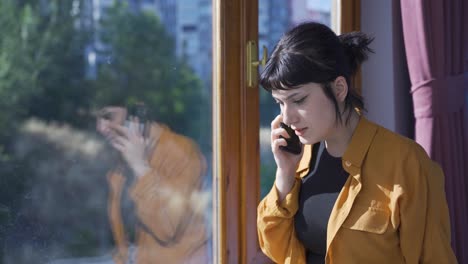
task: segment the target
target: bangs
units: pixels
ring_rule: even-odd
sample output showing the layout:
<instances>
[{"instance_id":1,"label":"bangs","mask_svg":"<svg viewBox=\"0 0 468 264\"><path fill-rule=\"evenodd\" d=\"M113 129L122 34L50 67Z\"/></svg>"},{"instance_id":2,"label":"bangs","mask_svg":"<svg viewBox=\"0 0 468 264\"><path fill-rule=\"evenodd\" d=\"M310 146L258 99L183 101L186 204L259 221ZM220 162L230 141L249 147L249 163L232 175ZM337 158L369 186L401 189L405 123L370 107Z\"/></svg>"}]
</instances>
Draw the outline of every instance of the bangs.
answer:
<instances>
[{"instance_id":1,"label":"bangs","mask_svg":"<svg viewBox=\"0 0 468 264\"><path fill-rule=\"evenodd\" d=\"M323 83L329 81L330 78L323 78L328 75L320 69L317 64L310 60L307 56L296 54L283 53L278 56L273 55L268 61L260 77L260 83L263 88L269 92L276 90L288 90L297 88L302 85L313 82L316 83Z\"/></svg>"}]
</instances>

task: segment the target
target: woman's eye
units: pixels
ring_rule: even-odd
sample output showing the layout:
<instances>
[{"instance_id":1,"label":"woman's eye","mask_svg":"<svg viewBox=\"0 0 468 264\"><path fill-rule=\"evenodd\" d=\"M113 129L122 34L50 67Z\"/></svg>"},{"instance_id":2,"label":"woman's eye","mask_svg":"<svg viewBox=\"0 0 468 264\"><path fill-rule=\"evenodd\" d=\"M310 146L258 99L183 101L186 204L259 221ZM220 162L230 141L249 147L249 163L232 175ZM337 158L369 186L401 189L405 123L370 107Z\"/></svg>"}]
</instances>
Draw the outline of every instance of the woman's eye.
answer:
<instances>
[{"instance_id":1,"label":"woman's eye","mask_svg":"<svg viewBox=\"0 0 468 264\"><path fill-rule=\"evenodd\" d=\"M306 98L307 97L304 97L298 100L292 101L296 104L300 104L304 102Z\"/></svg>"},{"instance_id":2,"label":"woman's eye","mask_svg":"<svg viewBox=\"0 0 468 264\"><path fill-rule=\"evenodd\" d=\"M280 105L284 104L280 101L276 101L275 99L275 103Z\"/></svg>"}]
</instances>

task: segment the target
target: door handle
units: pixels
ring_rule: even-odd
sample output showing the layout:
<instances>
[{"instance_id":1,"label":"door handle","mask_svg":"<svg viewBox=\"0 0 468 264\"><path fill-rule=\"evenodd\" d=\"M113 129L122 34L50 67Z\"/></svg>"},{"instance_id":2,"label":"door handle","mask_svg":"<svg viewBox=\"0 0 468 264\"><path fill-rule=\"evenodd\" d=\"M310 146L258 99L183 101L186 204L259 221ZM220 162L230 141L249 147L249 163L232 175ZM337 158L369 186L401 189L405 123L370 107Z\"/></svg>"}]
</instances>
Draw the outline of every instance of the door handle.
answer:
<instances>
[{"instance_id":1,"label":"door handle","mask_svg":"<svg viewBox=\"0 0 468 264\"><path fill-rule=\"evenodd\" d=\"M262 57L259 61L258 58L258 46L256 42L251 40L247 42L247 82L248 87L253 87L257 85L258 83L258 66L260 65L265 66L266 64L268 53L266 46L263 46L263 50Z\"/></svg>"}]
</instances>

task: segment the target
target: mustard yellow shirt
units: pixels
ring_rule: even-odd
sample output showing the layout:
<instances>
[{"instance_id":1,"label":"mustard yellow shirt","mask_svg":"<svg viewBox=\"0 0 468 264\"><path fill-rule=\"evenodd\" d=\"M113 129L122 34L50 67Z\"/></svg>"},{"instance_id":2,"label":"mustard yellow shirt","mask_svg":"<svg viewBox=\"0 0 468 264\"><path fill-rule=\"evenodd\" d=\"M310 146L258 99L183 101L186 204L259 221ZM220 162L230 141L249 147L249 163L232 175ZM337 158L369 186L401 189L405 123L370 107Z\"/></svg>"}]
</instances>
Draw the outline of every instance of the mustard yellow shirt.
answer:
<instances>
[{"instance_id":1,"label":"mustard yellow shirt","mask_svg":"<svg viewBox=\"0 0 468 264\"><path fill-rule=\"evenodd\" d=\"M424 263L444 264L457 262L450 245L450 229L449 216L444 187L444 177L441 168L427 156L423 148L411 140L398 135L361 117L350 143L342 158L342 166L348 172L349 176L334 205L328 222L327 233L327 250L325 262L331 264L361 264L365 263L392 264L405 263L409 264ZM307 144L297 170L295 184L284 200L280 202L275 184L270 192L259 204L257 223L260 247L265 254L277 263L305 264L305 249L296 236L294 228L294 216L298 209L298 194L302 178L308 174L311 155L311 146Z\"/></svg>"},{"instance_id":2,"label":"mustard yellow shirt","mask_svg":"<svg viewBox=\"0 0 468 264\"><path fill-rule=\"evenodd\" d=\"M206 161L195 142L184 136L175 133L165 126L152 124L151 129L151 135L154 139L158 133L159 140L149 160L151 169L146 175L142 175L130 188L129 194L135 205L135 212L143 225L137 225L135 229L136 235L134 243L136 247L135 264L173 263L196 264L209 262L207 236L204 214L206 208L196 199L200 197L201 185L206 169ZM119 170L109 172L107 176L110 188L109 199L109 219L116 246L113 258L116 264L126 264L130 255L129 248L130 242L124 228L121 207L121 197L125 182L125 177Z\"/></svg>"}]
</instances>

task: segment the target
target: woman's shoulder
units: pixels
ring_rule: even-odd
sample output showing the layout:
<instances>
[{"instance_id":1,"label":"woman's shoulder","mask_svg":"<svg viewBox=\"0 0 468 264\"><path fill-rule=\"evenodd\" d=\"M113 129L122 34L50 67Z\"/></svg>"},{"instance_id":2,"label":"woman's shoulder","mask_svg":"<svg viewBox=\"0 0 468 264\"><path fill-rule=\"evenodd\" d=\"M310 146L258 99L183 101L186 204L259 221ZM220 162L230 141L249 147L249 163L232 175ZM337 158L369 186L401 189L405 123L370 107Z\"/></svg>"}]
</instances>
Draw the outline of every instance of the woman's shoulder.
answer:
<instances>
[{"instance_id":1,"label":"woman's shoulder","mask_svg":"<svg viewBox=\"0 0 468 264\"><path fill-rule=\"evenodd\" d=\"M392 152L397 152L401 156L407 155L428 156L422 146L413 140L409 138L392 131L378 124L372 123L376 128L376 132L375 137L372 144L374 147L378 147L378 150L383 150L387 153Z\"/></svg>"},{"instance_id":2,"label":"woman's shoulder","mask_svg":"<svg viewBox=\"0 0 468 264\"><path fill-rule=\"evenodd\" d=\"M382 159L386 163L396 168L407 170L417 170L420 172L431 170L438 166L429 156L423 147L413 140L374 123L377 129L375 136L368 154L375 159Z\"/></svg>"}]
</instances>

